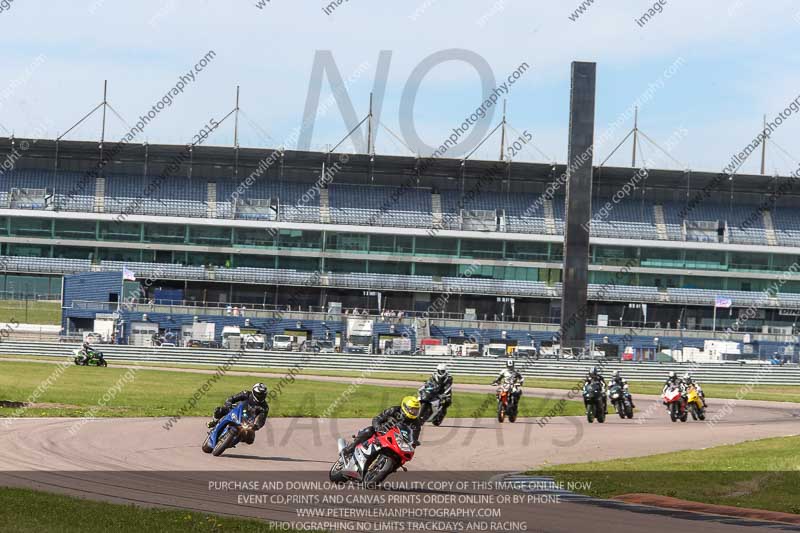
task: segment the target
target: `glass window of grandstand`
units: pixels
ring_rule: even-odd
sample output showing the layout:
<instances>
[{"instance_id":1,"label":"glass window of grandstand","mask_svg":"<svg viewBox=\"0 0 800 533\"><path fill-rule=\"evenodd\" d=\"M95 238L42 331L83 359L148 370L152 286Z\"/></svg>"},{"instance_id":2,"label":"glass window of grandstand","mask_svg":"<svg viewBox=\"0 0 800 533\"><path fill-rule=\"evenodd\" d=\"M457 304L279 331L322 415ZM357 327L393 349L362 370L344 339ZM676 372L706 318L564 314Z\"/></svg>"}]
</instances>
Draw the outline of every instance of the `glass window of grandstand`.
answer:
<instances>
[{"instance_id":1,"label":"glass window of grandstand","mask_svg":"<svg viewBox=\"0 0 800 533\"><path fill-rule=\"evenodd\" d=\"M57 295L60 291L60 283L55 293L52 292L52 285L51 278L46 276L39 277L33 276L16 276L10 275L6 277L3 289L3 296L8 299L31 299L52 297L50 295Z\"/></svg>"},{"instance_id":2,"label":"glass window of grandstand","mask_svg":"<svg viewBox=\"0 0 800 533\"><path fill-rule=\"evenodd\" d=\"M409 254L413 253L414 237L408 236L402 236L398 235L395 239L396 252L402 254Z\"/></svg>"},{"instance_id":3,"label":"glass window of grandstand","mask_svg":"<svg viewBox=\"0 0 800 533\"><path fill-rule=\"evenodd\" d=\"M69 259L92 260L94 257L94 248L83 247L53 246L53 258Z\"/></svg>"},{"instance_id":4,"label":"glass window of grandstand","mask_svg":"<svg viewBox=\"0 0 800 533\"><path fill-rule=\"evenodd\" d=\"M731 252L729 266L731 270L770 270L770 255L768 254L737 252Z\"/></svg>"},{"instance_id":5,"label":"glass window of grandstand","mask_svg":"<svg viewBox=\"0 0 800 533\"><path fill-rule=\"evenodd\" d=\"M231 229L226 227L204 226L190 226L189 231L190 236L188 241L192 244L214 245L221 246L229 246L231 242Z\"/></svg>"},{"instance_id":6,"label":"glass window of grandstand","mask_svg":"<svg viewBox=\"0 0 800 533\"><path fill-rule=\"evenodd\" d=\"M484 265L479 266L471 265L458 265L458 277L481 278L521 281L538 281L538 269L522 267L512 267Z\"/></svg>"},{"instance_id":7,"label":"glass window of grandstand","mask_svg":"<svg viewBox=\"0 0 800 533\"><path fill-rule=\"evenodd\" d=\"M725 284L725 278L719 277L706 277L688 276L684 278L683 287L693 289L723 290L726 289ZM709 299L713 301L713 297Z\"/></svg>"},{"instance_id":8,"label":"glass window of grandstand","mask_svg":"<svg viewBox=\"0 0 800 533\"><path fill-rule=\"evenodd\" d=\"M393 235L380 235L376 234L370 236L369 243L369 251L372 253L384 253L388 254L396 252L396 243L395 241L397 237Z\"/></svg>"},{"instance_id":9,"label":"glass window of grandstand","mask_svg":"<svg viewBox=\"0 0 800 533\"><path fill-rule=\"evenodd\" d=\"M99 226L100 230L99 233L101 240L120 241L141 241L141 228L140 224L120 222L100 222Z\"/></svg>"},{"instance_id":10,"label":"glass window of grandstand","mask_svg":"<svg viewBox=\"0 0 800 533\"><path fill-rule=\"evenodd\" d=\"M367 266L369 273L384 274L407 275L411 274L411 267L412 263L406 262L398 262L369 261Z\"/></svg>"},{"instance_id":11,"label":"glass window of grandstand","mask_svg":"<svg viewBox=\"0 0 800 533\"><path fill-rule=\"evenodd\" d=\"M50 257L50 246L44 246L24 244L9 244L7 248L7 255L25 257L36 257L43 258Z\"/></svg>"},{"instance_id":12,"label":"glass window of grandstand","mask_svg":"<svg viewBox=\"0 0 800 533\"><path fill-rule=\"evenodd\" d=\"M235 228L234 233L234 244L239 246L260 247L274 247L276 240L273 232L266 229L246 228Z\"/></svg>"},{"instance_id":13,"label":"glass window of grandstand","mask_svg":"<svg viewBox=\"0 0 800 533\"><path fill-rule=\"evenodd\" d=\"M320 263L319 258L289 257L281 256L277 258L278 264L278 268L282 269L313 272L320 270Z\"/></svg>"},{"instance_id":14,"label":"glass window of grandstand","mask_svg":"<svg viewBox=\"0 0 800 533\"><path fill-rule=\"evenodd\" d=\"M142 257L142 251L138 249L116 249L102 248L98 250L98 258L101 260L127 262L134 262L141 261Z\"/></svg>"},{"instance_id":15,"label":"glass window of grandstand","mask_svg":"<svg viewBox=\"0 0 800 533\"><path fill-rule=\"evenodd\" d=\"M595 246L592 250L593 263L607 265L634 265L638 263L637 256L637 249L632 247L621 247L599 246Z\"/></svg>"},{"instance_id":16,"label":"glass window of grandstand","mask_svg":"<svg viewBox=\"0 0 800 533\"><path fill-rule=\"evenodd\" d=\"M654 248L641 248L641 267L656 267L679 268L683 267L684 263L683 255L683 251L679 249L672 249L666 248L662 249Z\"/></svg>"},{"instance_id":17,"label":"glass window of grandstand","mask_svg":"<svg viewBox=\"0 0 800 533\"><path fill-rule=\"evenodd\" d=\"M721 252L708 250L686 250L685 268L706 269L713 269L720 270L726 268L726 257L725 252Z\"/></svg>"},{"instance_id":18,"label":"glass window of grandstand","mask_svg":"<svg viewBox=\"0 0 800 533\"><path fill-rule=\"evenodd\" d=\"M680 287L680 276L671 276L660 274L639 274L639 284L644 287L655 287L659 289L673 288Z\"/></svg>"},{"instance_id":19,"label":"glass window of grandstand","mask_svg":"<svg viewBox=\"0 0 800 533\"><path fill-rule=\"evenodd\" d=\"M366 252L368 249L369 236L364 234L338 233L331 233L326 236L326 250L336 251L359 252Z\"/></svg>"},{"instance_id":20,"label":"glass window of grandstand","mask_svg":"<svg viewBox=\"0 0 800 533\"><path fill-rule=\"evenodd\" d=\"M326 271L338 273L366 273L367 265L366 261L335 259L326 259L325 266Z\"/></svg>"},{"instance_id":21,"label":"glass window of grandstand","mask_svg":"<svg viewBox=\"0 0 800 533\"><path fill-rule=\"evenodd\" d=\"M321 233L314 231L290 230L280 230L278 234L278 246L281 248L304 249L320 250L321 242Z\"/></svg>"},{"instance_id":22,"label":"glass window of grandstand","mask_svg":"<svg viewBox=\"0 0 800 533\"><path fill-rule=\"evenodd\" d=\"M9 226L9 218L7 217L0 217L0 235L6 235L8 234Z\"/></svg>"},{"instance_id":23,"label":"glass window of grandstand","mask_svg":"<svg viewBox=\"0 0 800 533\"><path fill-rule=\"evenodd\" d=\"M96 222L88 220L57 220L55 224L55 237L74 239L96 239Z\"/></svg>"},{"instance_id":24,"label":"glass window of grandstand","mask_svg":"<svg viewBox=\"0 0 800 533\"><path fill-rule=\"evenodd\" d=\"M415 275L438 277L456 277L458 274L458 265L451 264L429 263L423 263L419 262L414 264Z\"/></svg>"},{"instance_id":25,"label":"glass window of grandstand","mask_svg":"<svg viewBox=\"0 0 800 533\"><path fill-rule=\"evenodd\" d=\"M477 240L465 239L461 241L461 257L493 259L499 259L503 258L503 242L494 240Z\"/></svg>"},{"instance_id":26,"label":"glass window of grandstand","mask_svg":"<svg viewBox=\"0 0 800 533\"><path fill-rule=\"evenodd\" d=\"M11 217L11 235L20 236L43 237L51 237L51 219L27 218Z\"/></svg>"},{"instance_id":27,"label":"glass window of grandstand","mask_svg":"<svg viewBox=\"0 0 800 533\"><path fill-rule=\"evenodd\" d=\"M147 224L144 229L145 233L145 242L164 243L184 243L186 240L186 227L182 225Z\"/></svg>"},{"instance_id":28,"label":"glass window of grandstand","mask_svg":"<svg viewBox=\"0 0 800 533\"><path fill-rule=\"evenodd\" d=\"M415 253L418 255L456 256L458 248L458 244L457 239L424 237L416 237L415 242Z\"/></svg>"},{"instance_id":29,"label":"glass window of grandstand","mask_svg":"<svg viewBox=\"0 0 800 533\"><path fill-rule=\"evenodd\" d=\"M772 270L782 272L793 271L796 275L800 275L800 257L791 255L773 254L772 261Z\"/></svg>"},{"instance_id":30,"label":"glass window of grandstand","mask_svg":"<svg viewBox=\"0 0 800 533\"><path fill-rule=\"evenodd\" d=\"M234 267L263 268L268 268L272 269L277 267L276 258L275 256L242 255L234 255Z\"/></svg>"},{"instance_id":31,"label":"glass window of grandstand","mask_svg":"<svg viewBox=\"0 0 800 533\"><path fill-rule=\"evenodd\" d=\"M550 258L549 256L550 261L559 261L563 260L563 244L557 243L552 243L550 249Z\"/></svg>"},{"instance_id":32,"label":"glass window of grandstand","mask_svg":"<svg viewBox=\"0 0 800 533\"><path fill-rule=\"evenodd\" d=\"M635 286L639 285L638 277L636 273L630 272L624 273L620 271L618 272L599 272L595 271L589 273L589 283L601 285L606 285L613 288L613 286L618 285Z\"/></svg>"},{"instance_id":33,"label":"glass window of grandstand","mask_svg":"<svg viewBox=\"0 0 800 533\"><path fill-rule=\"evenodd\" d=\"M536 242L526 242L510 241L506 243L506 258L509 259L538 261L546 261L548 258L548 243Z\"/></svg>"},{"instance_id":34,"label":"glass window of grandstand","mask_svg":"<svg viewBox=\"0 0 800 533\"><path fill-rule=\"evenodd\" d=\"M209 266L224 267L229 264L229 256L225 254L213 253L191 252L187 254L187 264L193 266Z\"/></svg>"}]
</instances>

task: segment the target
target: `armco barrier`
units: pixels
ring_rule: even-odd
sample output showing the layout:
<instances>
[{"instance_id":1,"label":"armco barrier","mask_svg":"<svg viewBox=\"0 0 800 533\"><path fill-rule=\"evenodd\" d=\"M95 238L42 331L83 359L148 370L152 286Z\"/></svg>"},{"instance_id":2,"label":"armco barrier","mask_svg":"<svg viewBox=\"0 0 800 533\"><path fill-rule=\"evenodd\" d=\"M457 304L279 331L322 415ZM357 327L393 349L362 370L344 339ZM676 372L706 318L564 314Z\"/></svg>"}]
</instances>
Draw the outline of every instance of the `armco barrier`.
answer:
<instances>
[{"instance_id":1,"label":"armco barrier","mask_svg":"<svg viewBox=\"0 0 800 533\"><path fill-rule=\"evenodd\" d=\"M600 363L589 361L558 361L545 359L531 362L518 361L518 365L529 378L548 378L578 380L595 364L601 364L607 377L615 369L621 370L627 379L642 381L663 381L671 370L681 373L691 370L694 376L704 383L744 384L757 381L762 384L800 385L800 368L796 365L778 366L764 365L668 363L604 361ZM246 352L235 362L238 367L266 367L280 369L294 367L304 358L303 373L311 373L315 370L338 370L410 373L431 373L440 362L448 363L454 375L496 376L504 366L504 360L485 358L449 358L422 356L401 356L326 354L308 354L277 352ZM235 352L226 350L185 348L144 348L114 345L99 346L109 361L120 360L173 364L177 363L216 366L225 363ZM0 342L0 354L27 356L69 356L78 345L73 344L26 342Z\"/></svg>"}]
</instances>

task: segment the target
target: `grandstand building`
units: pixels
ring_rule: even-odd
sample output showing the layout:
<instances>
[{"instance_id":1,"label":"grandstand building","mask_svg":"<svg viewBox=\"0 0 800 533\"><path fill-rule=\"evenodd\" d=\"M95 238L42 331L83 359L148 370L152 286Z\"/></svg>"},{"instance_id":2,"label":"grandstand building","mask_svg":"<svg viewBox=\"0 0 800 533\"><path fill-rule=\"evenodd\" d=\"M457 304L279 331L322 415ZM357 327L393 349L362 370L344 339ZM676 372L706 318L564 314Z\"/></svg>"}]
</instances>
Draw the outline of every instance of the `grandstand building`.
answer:
<instances>
[{"instance_id":1,"label":"grandstand building","mask_svg":"<svg viewBox=\"0 0 800 533\"><path fill-rule=\"evenodd\" d=\"M563 165L310 152L136 144L107 145L87 142L0 138L0 160L14 160L0 175L0 259L4 265L0 291L17 297L61 293L62 276L89 271L132 271L141 285L135 304L194 305L190 317L206 307L245 306L252 310L285 309L301 312L323 312L335 301L345 309L391 309L450 321L441 335L456 335L472 328L549 338L554 330L530 325L557 324L560 315L564 210ZM666 336L703 339L731 327L736 340L747 331L756 339L793 346L800 307L800 200L791 178L665 170L603 167L594 170L588 323L595 326L671 329ZM178 291L180 302L152 301L155 289ZM80 330L80 318L65 313L65 330Z\"/></svg>"}]
</instances>

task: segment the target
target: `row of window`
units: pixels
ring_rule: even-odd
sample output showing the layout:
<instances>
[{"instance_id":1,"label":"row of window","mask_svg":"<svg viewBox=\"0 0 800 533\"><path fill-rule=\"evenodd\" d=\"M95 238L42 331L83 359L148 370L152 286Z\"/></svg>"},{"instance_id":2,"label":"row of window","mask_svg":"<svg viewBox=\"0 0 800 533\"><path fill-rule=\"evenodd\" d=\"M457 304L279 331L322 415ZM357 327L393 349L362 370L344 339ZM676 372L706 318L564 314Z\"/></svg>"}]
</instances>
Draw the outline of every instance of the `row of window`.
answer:
<instances>
[{"instance_id":1,"label":"row of window","mask_svg":"<svg viewBox=\"0 0 800 533\"><path fill-rule=\"evenodd\" d=\"M46 257L92 260L107 260L127 262L153 262L200 266L271 268L288 269L313 272L317 270L340 273L367 273L480 278L504 280L539 281L554 283L561 281L561 270L544 268L411 262L343 259L311 257L265 256L242 254L224 254L195 251L190 252L167 250L121 249L56 246L47 246L3 243L0 247L0 253L13 256ZM590 283L659 287L663 288L674 287L722 290L764 291L775 283L771 280L741 279L725 277L717 277L632 273L621 276L611 272L590 272ZM800 280L788 280L780 287L783 292L800 293Z\"/></svg>"},{"instance_id":2,"label":"row of window","mask_svg":"<svg viewBox=\"0 0 800 533\"><path fill-rule=\"evenodd\" d=\"M550 262L561 262L563 250L561 243L524 242L395 235L375 235L351 233L292 230L269 231L265 229L216 227L95 221L63 220L16 217L0 217L0 236L81 239L96 241L137 242L143 243L249 247L267 249L287 249L376 254ZM799 256L765 253L727 252L670 248L646 248L615 246L591 246L591 263L600 265L628 264L632 258L637 265L645 267L682 269L768 271L783 272L800 260Z\"/></svg>"}]
</instances>

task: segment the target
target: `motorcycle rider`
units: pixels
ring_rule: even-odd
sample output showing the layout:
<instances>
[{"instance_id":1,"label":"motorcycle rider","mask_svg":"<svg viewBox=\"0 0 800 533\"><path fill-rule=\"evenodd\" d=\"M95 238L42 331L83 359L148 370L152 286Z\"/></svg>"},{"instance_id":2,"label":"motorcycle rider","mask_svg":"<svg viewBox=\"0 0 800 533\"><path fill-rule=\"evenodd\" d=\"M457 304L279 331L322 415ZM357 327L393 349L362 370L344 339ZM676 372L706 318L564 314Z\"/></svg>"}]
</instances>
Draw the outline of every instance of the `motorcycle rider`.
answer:
<instances>
[{"instance_id":1,"label":"motorcycle rider","mask_svg":"<svg viewBox=\"0 0 800 533\"><path fill-rule=\"evenodd\" d=\"M514 396L513 401L518 403L522 393L521 388L517 389L513 386L519 384L521 386L524 382L524 378L521 373L515 369L515 363L513 359L506 360L506 368L503 369L498 376L492 383L492 385L498 385L503 382L507 382L511 385L512 395Z\"/></svg>"},{"instance_id":2,"label":"motorcycle rider","mask_svg":"<svg viewBox=\"0 0 800 533\"><path fill-rule=\"evenodd\" d=\"M627 394L630 399L632 409L635 407L632 395L630 394L629 387L627 380L621 376L620 370L615 370L612 374L611 385L615 384L620 386L623 390L625 394Z\"/></svg>"},{"instance_id":3,"label":"motorcycle rider","mask_svg":"<svg viewBox=\"0 0 800 533\"><path fill-rule=\"evenodd\" d=\"M388 408L373 418L371 425L363 429L355 436L354 440L343 449L341 453L345 456L352 454L357 446L357 445L367 441L377 432L384 432L400 424L407 425L412 429L415 447L419 445L419 436L421 431L422 423L420 416L420 400L415 396L407 396L402 399L400 405Z\"/></svg>"},{"instance_id":4,"label":"motorcycle rider","mask_svg":"<svg viewBox=\"0 0 800 533\"><path fill-rule=\"evenodd\" d=\"M92 349L88 341L84 341L81 349L83 355L87 362L99 357L98 352Z\"/></svg>"},{"instance_id":5,"label":"motorcycle rider","mask_svg":"<svg viewBox=\"0 0 800 533\"><path fill-rule=\"evenodd\" d=\"M215 408L214 419L208 423L208 428L213 428L218 424L220 419L227 415L235 404L243 401L247 402L247 411L254 421L253 427L256 431L262 428L265 424L269 410L269 406L266 400L267 394L267 387L262 383L255 383L251 390L244 390L228 398L223 406Z\"/></svg>"},{"instance_id":6,"label":"motorcycle rider","mask_svg":"<svg viewBox=\"0 0 800 533\"><path fill-rule=\"evenodd\" d=\"M603 402L607 406L607 385L600 369L595 366L590 370L585 379L584 384L584 389L589 385L594 382L600 383Z\"/></svg>"},{"instance_id":7,"label":"motorcycle rider","mask_svg":"<svg viewBox=\"0 0 800 533\"><path fill-rule=\"evenodd\" d=\"M704 395L702 388L698 382L692 376L691 372L687 372L683 377L683 382L687 390L689 386L694 385L699 395L702 400L705 407L707 407L707 402Z\"/></svg>"},{"instance_id":8,"label":"motorcycle rider","mask_svg":"<svg viewBox=\"0 0 800 533\"><path fill-rule=\"evenodd\" d=\"M682 379L678 377L675 371L671 371L663 387L662 392L662 396L670 387L678 387L682 394L685 392L686 388L684 383ZM667 405L666 400L662 404Z\"/></svg>"},{"instance_id":9,"label":"motorcycle rider","mask_svg":"<svg viewBox=\"0 0 800 533\"><path fill-rule=\"evenodd\" d=\"M441 411L444 418L448 408L452 403L452 390L453 380L445 363L440 363L425 385L431 385L436 395L441 399L442 405ZM421 423L424 423L424 419L428 416L421 416Z\"/></svg>"}]
</instances>

